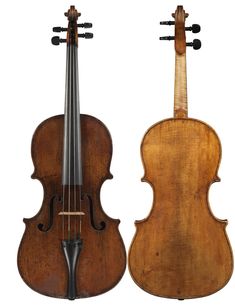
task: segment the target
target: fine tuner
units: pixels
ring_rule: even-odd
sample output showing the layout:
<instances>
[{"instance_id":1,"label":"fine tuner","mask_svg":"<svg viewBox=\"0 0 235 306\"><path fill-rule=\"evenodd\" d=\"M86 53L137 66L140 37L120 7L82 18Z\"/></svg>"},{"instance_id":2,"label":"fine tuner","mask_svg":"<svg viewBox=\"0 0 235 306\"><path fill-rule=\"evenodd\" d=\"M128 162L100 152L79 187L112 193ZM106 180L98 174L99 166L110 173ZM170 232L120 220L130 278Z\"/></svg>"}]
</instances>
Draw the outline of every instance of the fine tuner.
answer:
<instances>
[{"instance_id":1,"label":"fine tuner","mask_svg":"<svg viewBox=\"0 0 235 306\"><path fill-rule=\"evenodd\" d=\"M201 41L197 39L194 39L193 42L187 43L186 42L186 46L193 47L194 50L197 50L201 48ZM189 27L185 27L185 31L192 31L192 33L199 33L201 29L200 25L196 24L191 24L193 25ZM159 38L161 39L159 40L166 40L170 41L171 40L175 40L175 36L164 36ZM159 23L161 24L159 25L175 25L175 21L163 21Z\"/></svg>"}]
</instances>

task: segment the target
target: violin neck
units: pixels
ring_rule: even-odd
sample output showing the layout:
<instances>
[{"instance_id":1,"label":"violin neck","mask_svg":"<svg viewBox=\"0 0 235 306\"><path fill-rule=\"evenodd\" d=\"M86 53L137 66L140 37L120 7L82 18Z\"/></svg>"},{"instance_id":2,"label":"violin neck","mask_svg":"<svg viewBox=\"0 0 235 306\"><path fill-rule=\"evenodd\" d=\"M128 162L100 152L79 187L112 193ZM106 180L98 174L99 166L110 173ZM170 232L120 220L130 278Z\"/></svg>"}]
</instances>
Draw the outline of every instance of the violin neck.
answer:
<instances>
[{"instance_id":1,"label":"violin neck","mask_svg":"<svg viewBox=\"0 0 235 306\"><path fill-rule=\"evenodd\" d=\"M187 81L186 60L186 53L180 54L176 52L175 59L175 78L174 99L174 117L179 118L187 118L188 114L187 92Z\"/></svg>"},{"instance_id":2,"label":"violin neck","mask_svg":"<svg viewBox=\"0 0 235 306\"><path fill-rule=\"evenodd\" d=\"M65 98L65 105L64 128L64 136L63 159L62 182L63 185L82 185L82 169L81 146L81 138L80 115L79 94L78 71L78 49L76 45L71 44L67 45L66 68L66 75Z\"/></svg>"}]
</instances>

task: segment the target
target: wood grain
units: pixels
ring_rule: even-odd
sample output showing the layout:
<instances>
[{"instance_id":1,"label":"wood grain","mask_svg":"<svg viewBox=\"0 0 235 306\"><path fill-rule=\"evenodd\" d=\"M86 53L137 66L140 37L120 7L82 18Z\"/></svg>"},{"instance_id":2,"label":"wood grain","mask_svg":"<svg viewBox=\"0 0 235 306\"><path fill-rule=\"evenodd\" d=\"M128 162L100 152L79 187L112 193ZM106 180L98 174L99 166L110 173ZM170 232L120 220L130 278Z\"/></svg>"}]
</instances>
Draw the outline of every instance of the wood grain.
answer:
<instances>
[{"instance_id":1,"label":"wood grain","mask_svg":"<svg viewBox=\"0 0 235 306\"><path fill-rule=\"evenodd\" d=\"M186 61L186 53L179 55L176 51L175 56L175 77L174 98L174 117L179 118L186 118L188 115L187 93L187 82Z\"/></svg>"},{"instance_id":2,"label":"wood grain","mask_svg":"<svg viewBox=\"0 0 235 306\"><path fill-rule=\"evenodd\" d=\"M62 218L59 214L62 210L62 204L58 202L55 206L53 227L47 232L43 232L38 229L38 223L48 224L49 202L53 195L62 195L62 180L61 176L62 168L64 115L50 118L42 123L35 132L32 143L32 156L35 168L33 178L39 179L44 189L44 198L41 209L33 218L25 219L26 229L19 248L18 257L18 267L21 275L25 282L34 290L45 295L63 298L67 298L68 274L66 263L61 244ZM105 221L106 227L101 231L95 230L91 225L89 204L83 200L81 210L85 213L83 217L81 237L83 245L76 271L77 293L77 298L93 296L105 292L115 286L121 278L125 270L126 260L124 245L118 230L119 220L113 219L106 215L101 206L99 194L102 184L108 178L112 177L109 171L112 153L112 142L107 128L96 118L86 115L81 115L82 152L83 168L83 193L91 196L93 203L93 212L96 224ZM32 198L32 203L37 199Z\"/></svg>"},{"instance_id":3,"label":"wood grain","mask_svg":"<svg viewBox=\"0 0 235 306\"><path fill-rule=\"evenodd\" d=\"M231 276L233 268L232 252L225 229L228 221L218 219L213 215L208 202L209 187L214 182L219 180L217 174L221 156L221 147L220 142L213 129L198 120L188 119L169 119L152 126L145 135L141 147L141 151L145 174L143 180L147 182L152 186L154 194L153 204L150 214L146 219L136 222L136 233L129 251L129 269L134 280L141 288L150 293L158 296L182 299L199 297L211 294L222 288L227 283Z\"/></svg>"},{"instance_id":4,"label":"wood grain","mask_svg":"<svg viewBox=\"0 0 235 306\"><path fill-rule=\"evenodd\" d=\"M183 6L179 5L176 10L174 14L171 15L175 18L175 51L180 55L184 54L186 51L186 44L185 25L185 20L188 16L188 15L183 8Z\"/></svg>"}]
</instances>

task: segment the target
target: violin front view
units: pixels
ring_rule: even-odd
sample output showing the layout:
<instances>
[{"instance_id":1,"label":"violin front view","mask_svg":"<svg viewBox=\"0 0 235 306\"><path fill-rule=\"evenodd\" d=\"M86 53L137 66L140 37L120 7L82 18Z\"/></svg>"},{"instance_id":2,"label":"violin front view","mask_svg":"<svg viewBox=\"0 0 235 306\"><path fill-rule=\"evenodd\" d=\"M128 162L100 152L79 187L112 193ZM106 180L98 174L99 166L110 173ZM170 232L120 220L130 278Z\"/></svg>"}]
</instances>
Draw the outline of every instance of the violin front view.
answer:
<instances>
[{"instance_id":1,"label":"violin front view","mask_svg":"<svg viewBox=\"0 0 235 306\"><path fill-rule=\"evenodd\" d=\"M160 24L175 25L175 36L161 37L161 40L175 40L175 84L174 107L174 118L167 119L155 124L147 130L142 142L141 152L145 173L143 180L147 182L152 186L154 194L151 212L147 218L136 222L136 233L129 252L129 269L134 280L141 288L150 293L158 296L181 299L201 297L214 293L226 285L232 274L233 266L232 250L225 230L228 220L220 220L213 215L208 200L209 188L213 182L219 181L217 173L221 157L221 146L219 138L213 129L204 122L194 119L188 118L186 70L186 47L191 46L196 50L200 48L201 42L195 38L192 43L186 43L185 31L200 32L200 26L195 24L191 27L185 27L185 20L188 16L182 6L178 6L173 16L175 20L164 22Z\"/></svg>"},{"instance_id":2,"label":"violin front view","mask_svg":"<svg viewBox=\"0 0 235 306\"><path fill-rule=\"evenodd\" d=\"M56 45L65 42L67 46L65 103L65 114L52 117L44 121L37 127L32 140L32 157L35 169L32 177L37 179L42 183L44 190L44 198L41 209L33 218L25 219L26 228L18 252L18 268L23 279L31 288L40 293L52 297L72 299L88 297L103 293L114 287L121 278L125 270L126 262L126 257L124 245L118 229L119 220L108 217L102 209L100 201L100 190L104 180L112 178L109 170L112 153L112 141L108 130L100 120L88 115L80 115L79 104L78 75L78 59L77 55L78 43L78 37L92 38L92 33L78 34L77 28L89 28L93 25L89 23L77 24L77 20L80 15L73 5L65 15L68 19L68 28L57 27L52 29L56 32L67 31L67 39L62 39L57 36L52 38L52 43Z\"/></svg>"}]
</instances>

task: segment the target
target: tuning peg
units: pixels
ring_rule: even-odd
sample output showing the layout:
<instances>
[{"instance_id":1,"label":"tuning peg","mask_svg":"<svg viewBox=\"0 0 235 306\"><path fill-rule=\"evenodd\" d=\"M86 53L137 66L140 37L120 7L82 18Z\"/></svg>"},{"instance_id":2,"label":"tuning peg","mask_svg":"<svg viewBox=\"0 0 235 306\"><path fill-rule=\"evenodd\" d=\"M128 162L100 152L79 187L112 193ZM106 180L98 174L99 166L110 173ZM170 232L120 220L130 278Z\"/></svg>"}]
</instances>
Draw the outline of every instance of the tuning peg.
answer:
<instances>
[{"instance_id":1,"label":"tuning peg","mask_svg":"<svg viewBox=\"0 0 235 306\"><path fill-rule=\"evenodd\" d=\"M174 25L175 23L175 21L162 21L161 20L160 25Z\"/></svg>"},{"instance_id":2,"label":"tuning peg","mask_svg":"<svg viewBox=\"0 0 235 306\"><path fill-rule=\"evenodd\" d=\"M197 39L194 39L193 42L190 43L186 43L186 47L187 46L193 47L194 50L197 50L201 48L201 41Z\"/></svg>"},{"instance_id":3,"label":"tuning peg","mask_svg":"<svg viewBox=\"0 0 235 306\"><path fill-rule=\"evenodd\" d=\"M66 41L66 39L62 39L58 36L53 36L55 37L52 37L51 41L53 45L59 45L61 43L65 43Z\"/></svg>"},{"instance_id":4,"label":"tuning peg","mask_svg":"<svg viewBox=\"0 0 235 306\"><path fill-rule=\"evenodd\" d=\"M53 32L60 32L67 31L67 28L59 27L53 27L52 31L53 29Z\"/></svg>"},{"instance_id":5,"label":"tuning peg","mask_svg":"<svg viewBox=\"0 0 235 306\"><path fill-rule=\"evenodd\" d=\"M173 36L162 36L164 37L159 37L160 40L170 40L168 41L173 40L176 38Z\"/></svg>"},{"instance_id":6,"label":"tuning peg","mask_svg":"<svg viewBox=\"0 0 235 306\"><path fill-rule=\"evenodd\" d=\"M78 34L78 37L85 38L85 39L89 39L93 38L93 33L89 33L87 32L83 34Z\"/></svg>"},{"instance_id":7,"label":"tuning peg","mask_svg":"<svg viewBox=\"0 0 235 306\"><path fill-rule=\"evenodd\" d=\"M92 26L92 23L81 23L83 24L78 24L78 27L87 28L92 28L93 24Z\"/></svg>"},{"instance_id":8,"label":"tuning peg","mask_svg":"<svg viewBox=\"0 0 235 306\"><path fill-rule=\"evenodd\" d=\"M200 25L196 24L194 24L190 27L185 27L185 30L188 31L192 31L194 33L199 33L201 29Z\"/></svg>"}]
</instances>

